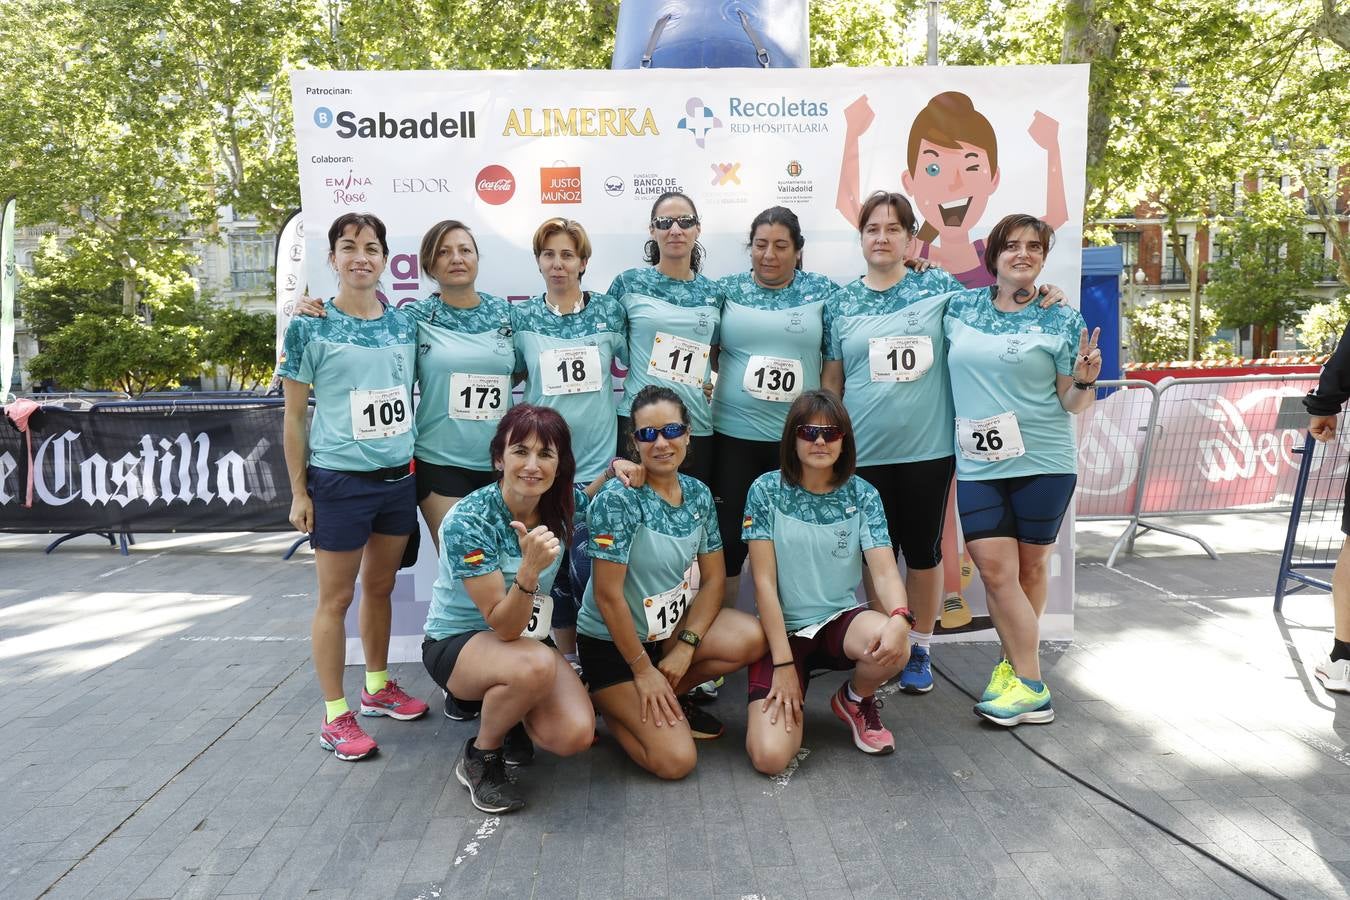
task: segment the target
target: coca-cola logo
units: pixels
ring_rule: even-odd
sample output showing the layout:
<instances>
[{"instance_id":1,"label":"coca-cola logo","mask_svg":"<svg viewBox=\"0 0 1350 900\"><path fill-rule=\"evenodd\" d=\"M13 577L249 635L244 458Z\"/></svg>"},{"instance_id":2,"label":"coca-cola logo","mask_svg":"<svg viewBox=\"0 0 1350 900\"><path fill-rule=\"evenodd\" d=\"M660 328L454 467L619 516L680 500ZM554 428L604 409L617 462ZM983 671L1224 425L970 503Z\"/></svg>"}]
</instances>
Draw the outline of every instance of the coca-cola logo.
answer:
<instances>
[{"instance_id":1,"label":"coca-cola logo","mask_svg":"<svg viewBox=\"0 0 1350 900\"><path fill-rule=\"evenodd\" d=\"M515 192L516 182L514 175L504 166L496 165L489 165L481 170L476 177L475 184L478 195L484 202L493 205L501 205L507 203L513 196Z\"/></svg>"}]
</instances>

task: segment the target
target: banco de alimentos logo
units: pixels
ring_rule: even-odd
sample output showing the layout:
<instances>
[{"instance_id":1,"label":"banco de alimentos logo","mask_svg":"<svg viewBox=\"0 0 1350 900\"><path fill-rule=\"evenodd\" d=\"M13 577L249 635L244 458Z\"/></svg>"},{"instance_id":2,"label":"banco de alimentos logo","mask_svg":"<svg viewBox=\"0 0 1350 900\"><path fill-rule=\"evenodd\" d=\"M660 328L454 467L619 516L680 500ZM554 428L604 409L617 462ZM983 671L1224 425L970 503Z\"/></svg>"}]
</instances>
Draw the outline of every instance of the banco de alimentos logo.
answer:
<instances>
[{"instance_id":1,"label":"banco de alimentos logo","mask_svg":"<svg viewBox=\"0 0 1350 900\"><path fill-rule=\"evenodd\" d=\"M693 134L696 144L701 148L706 148L706 138L711 131L722 128L723 124L711 108L704 105L701 98L693 97L686 102L686 116L680 119L677 125L678 129L688 131Z\"/></svg>"}]
</instances>

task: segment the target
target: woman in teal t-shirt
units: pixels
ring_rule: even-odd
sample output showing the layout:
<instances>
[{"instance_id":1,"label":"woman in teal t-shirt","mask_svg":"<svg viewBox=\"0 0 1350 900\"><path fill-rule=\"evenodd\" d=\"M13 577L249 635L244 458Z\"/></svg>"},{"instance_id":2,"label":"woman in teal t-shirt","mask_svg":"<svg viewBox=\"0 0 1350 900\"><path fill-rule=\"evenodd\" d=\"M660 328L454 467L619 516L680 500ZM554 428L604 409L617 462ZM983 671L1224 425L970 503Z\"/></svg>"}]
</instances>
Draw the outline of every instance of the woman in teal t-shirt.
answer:
<instances>
[{"instance_id":1,"label":"woman in teal t-shirt","mask_svg":"<svg viewBox=\"0 0 1350 900\"><path fill-rule=\"evenodd\" d=\"M607 293L622 304L627 314L629 367L619 405L617 454L627 456L631 440L631 405L639 391L651 383L666 387L678 395L691 415L690 447L681 471L709 484L711 477L713 454L710 396L712 368L720 338L721 293L717 284L700 273L703 251L699 244L700 220L692 199L679 191L660 194L652 208L645 258L650 265L626 270L615 277Z\"/></svg>"},{"instance_id":2,"label":"woman in teal t-shirt","mask_svg":"<svg viewBox=\"0 0 1350 900\"><path fill-rule=\"evenodd\" d=\"M395 309L382 306L375 289L389 257L385 225L372 214L349 213L338 218L329 229L329 262L337 274L338 292L326 305L326 317L294 317L287 327L279 372L285 395L284 448L292 495L289 522L311 536L319 588L312 630L312 656L326 708L319 744L345 761L363 758L376 750L376 743L357 723L345 700L343 677L346 649L345 617L359 572L362 585L362 636L367 676L360 707L362 715L412 719L425 713L427 704L408 695L386 673L391 621L391 591L410 534L417 528L414 482L409 469L414 443L412 392L417 331L412 319ZM311 384L315 392L312 424L306 428Z\"/></svg>"},{"instance_id":3,"label":"woman in teal t-shirt","mask_svg":"<svg viewBox=\"0 0 1350 900\"><path fill-rule=\"evenodd\" d=\"M849 726L855 746L869 754L892 753L895 739L880 721L876 689L900 671L909 655L908 633L912 622L878 493L854 473L856 461L853 425L840 399L828 390L806 392L791 405L780 441L782 468L758 477L749 491L742 524L743 537L749 545L758 609L770 651L750 667L747 750L755 769L766 774L778 774L795 758L803 739L802 701L813 669L853 670L831 699L832 712ZM864 559L869 567L881 612L869 608L857 598Z\"/></svg>"},{"instance_id":4,"label":"woman in teal t-shirt","mask_svg":"<svg viewBox=\"0 0 1350 900\"><path fill-rule=\"evenodd\" d=\"M682 779L696 765L695 737L717 737L710 733L696 735L679 697L697 684L737 670L763 654L765 645L761 626L747 613L721 608L725 574L712 494L702 482L678 472L688 447L690 417L681 400L668 388L652 385L639 392L632 405L633 433L647 481L638 489L605 488L588 508L593 575L586 587L578 624L580 656L595 705L627 754L639 765L661 778ZM689 571L697 563L698 582L696 587Z\"/></svg>"},{"instance_id":5,"label":"woman in teal t-shirt","mask_svg":"<svg viewBox=\"0 0 1350 900\"><path fill-rule=\"evenodd\" d=\"M719 501L719 522L726 542L727 600L733 604L739 589L739 577L747 552L738 528L748 488L757 476L777 467L779 438L789 405L804 391L819 388L823 354L823 310L826 298L839 287L826 276L801 270L804 239L796 213L782 206L763 210L751 223L749 235L750 271L725 277L718 282L723 296L720 350L717 359L718 378L712 405L716 452L712 485Z\"/></svg>"},{"instance_id":6,"label":"woman in teal t-shirt","mask_svg":"<svg viewBox=\"0 0 1350 900\"><path fill-rule=\"evenodd\" d=\"M1030 215L1016 214L1001 219L988 236L986 263L997 284L951 297L944 321L955 415L958 507L966 546L985 585L990 615L1001 640L1005 657L995 668L975 713L1003 726L1053 721L1054 709L1039 666L1039 621L1048 599L1048 562L1075 488L1077 457L1072 414L1084 412L1092 404L1101 364L1097 328L1089 335L1079 312L1067 306L1045 308L1031 301L1054 233L1048 224Z\"/></svg>"}]
</instances>

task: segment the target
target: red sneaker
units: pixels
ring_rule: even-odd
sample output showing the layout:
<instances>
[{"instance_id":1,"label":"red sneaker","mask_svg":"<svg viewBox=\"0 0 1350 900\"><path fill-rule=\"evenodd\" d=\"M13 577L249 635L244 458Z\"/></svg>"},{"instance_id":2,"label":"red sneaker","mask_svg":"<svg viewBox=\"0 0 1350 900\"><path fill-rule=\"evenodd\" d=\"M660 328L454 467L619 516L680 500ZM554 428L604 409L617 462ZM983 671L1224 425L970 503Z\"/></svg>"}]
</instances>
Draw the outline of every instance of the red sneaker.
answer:
<instances>
[{"instance_id":1,"label":"red sneaker","mask_svg":"<svg viewBox=\"0 0 1350 900\"><path fill-rule=\"evenodd\" d=\"M349 710L330 722L325 722L320 731L319 742L324 749L332 751L339 760L357 760L365 758L377 750L377 745L373 738L366 734L357 721L354 714Z\"/></svg>"},{"instance_id":2,"label":"red sneaker","mask_svg":"<svg viewBox=\"0 0 1350 900\"><path fill-rule=\"evenodd\" d=\"M428 711L428 705L421 700L410 696L400 688L396 680L390 678L385 687L375 694L370 694L363 687L360 712L365 716L387 716L400 720L409 720L418 718Z\"/></svg>"},{"instance_id":3,"label":"red sneaker","mask_svg":"<svg viewBox=\"0 0 1350 900\"><path fill-rule=\"evenodd\" d=\"M894 751L894 739L892 733L881 723L878 712L882 704L875 696L863 698L860 702L851 701L847 695L848 681L832 697L831 706L836 716L849 725L855 745L866 754L888 754Z\"/></svg>"}]
</instances>

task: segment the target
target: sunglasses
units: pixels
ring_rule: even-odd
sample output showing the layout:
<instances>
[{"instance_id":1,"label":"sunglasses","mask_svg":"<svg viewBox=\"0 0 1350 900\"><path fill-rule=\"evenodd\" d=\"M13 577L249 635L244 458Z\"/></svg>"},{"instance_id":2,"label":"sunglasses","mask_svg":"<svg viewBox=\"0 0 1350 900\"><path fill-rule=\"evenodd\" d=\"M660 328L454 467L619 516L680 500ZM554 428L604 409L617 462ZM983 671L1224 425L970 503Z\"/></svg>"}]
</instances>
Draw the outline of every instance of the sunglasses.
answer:
<instances>
[{"instance_id":1,"label":"sunglasses","mask_svg":"<svg viewBox=\"0 0 1350 900\"><path fill-rule=\"evenodd\" d=\"M682 423L671 423L660 427L649 427L637 428L633 433L636 440L642 443L651 443L656 441L658 436L662 436L669 440L674 440L686 434L690 427Z\"/></svg>"},{"instance_id":2,"label":"sunglasses","mask_svg":"<svg viewBox=\"0 0 1350 900\"><path fill-rule=\"evenodd\" d=\"M841 426L829 425L824 426L816 425L797 425L796 430L796 435L798 439L812 443L821 438L827 443L833 443L841 440L846 432Z\"/></svg>"},{"instance_id":3,"label":"sunglasses","mask_svg":"<svg viewBox=\"0 0 1350 900\"><path fill-rule=\"evenodd\" d=\"M652 219L651 225L656 229L663 231L669 230L674 224L678 224L681 229L687 230L699 225L700 221L698 217L693 215L684 215L676 217L663 216Z\"/></svg>"}]
</instances>

